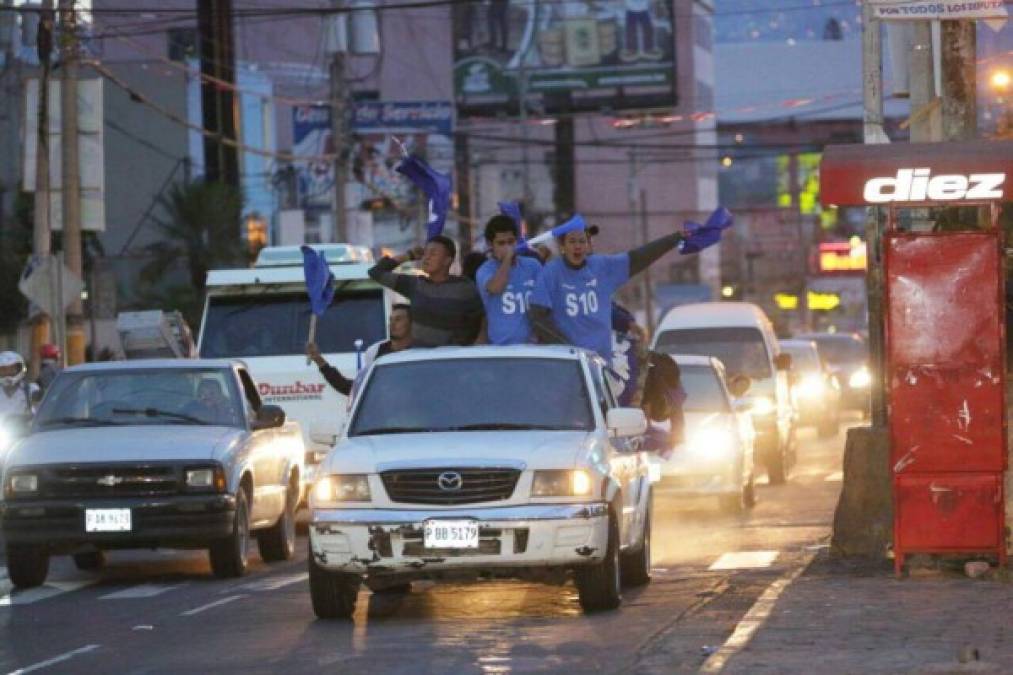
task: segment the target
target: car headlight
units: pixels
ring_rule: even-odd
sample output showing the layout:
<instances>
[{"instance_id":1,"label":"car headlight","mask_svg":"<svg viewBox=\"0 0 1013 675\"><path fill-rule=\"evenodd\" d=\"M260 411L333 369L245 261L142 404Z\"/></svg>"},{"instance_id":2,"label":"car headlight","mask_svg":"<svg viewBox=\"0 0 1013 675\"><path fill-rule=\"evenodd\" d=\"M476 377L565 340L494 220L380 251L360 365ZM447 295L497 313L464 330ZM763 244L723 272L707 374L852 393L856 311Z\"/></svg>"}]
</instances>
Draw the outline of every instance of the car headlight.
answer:
<instances>
[{"instance_id":1,"label":"car headlight","mask_svg":"<svg viewBox=\"0 0 1013 675\"><path fill-rule=\"evenodd\" d=\"M765 416L773 414L776 412L776 406L772 398L762 396L753 399L751 412L757 416Z\"/></svg>"},{"instance_id":2,"label":"car headlight","mask_svg":"<svg viewBox=\"0 0 1013 675\"><path fill-rule=\"evenodd\" d=\"M726 457L732 454L735 446L734 440L729 430L720 428L703 428L692 434L687 445L687 451L692 455L699 457Z\"/></svg>"},{"instance_id":3,"label":"car headlight","mask_svg":"<svg viewBox=\"0 0 1013 675\"><path fill-rule=\"evenodd\" d=\"M224 472L221 467L208 467L204 468L187 469L185 472L185 483L188 488L196 490L212 490L223 493L226 489L226 482Z\"/></svg>"},{"instance_id":4,"label":"car headlight","mask_svg":"<svg viewBox=\"0 0 1013 675\"><path fill-rule=\"evenodd\" d=\"M34 474L16 474L9 477L5 491L8 496L22 496L38 492L38 476Z\"/></svg>"},{"instance_id":5,"label":"car headlight","mask_svg":"<svg viewBox=\"0 0 1013 675\"><path fill-rule=\"evenodd\" d=\"M810 375L801 380L795 389L801 397L808 399L813 399L818 398L824 395L825 384L821 377L814 375Z\"/></svg>"},{"instance_id":6,"label":"car headlight","mask_svg":"<svg viewBox=\"0 0 1013 675\"><path fill-rule=\"evenodd\" d=\"M314 486L312 493L315 504L322 504L342 502L367 502L371 500L371 496L367 474L348 474L346 475L331 475L320 478Z\"/></svg>"},{"instance_id":7,"label":"car headlight","mask_svg":"<svg viewBox=\"0 0 1013 675\"><path fill-rule=\"evenodd\" d=\"M593 483L590 475L587 471L580 469L576 470L545 470L535 471L531 491L531 497L552 497L587 496L591 494L593 489Z\"/></svg>"},{"instance_id":8,"label":"car headlight","mask_svg":"<svg viewBox=\"0 0 1013 675\"><path fill-rule=\"evenodd\" d=\"M871 374L867 368L863 367L851 374L849 381L849 387L857 389L866 388L870 386L872 381Z\"/></svg>"}]
</instances>

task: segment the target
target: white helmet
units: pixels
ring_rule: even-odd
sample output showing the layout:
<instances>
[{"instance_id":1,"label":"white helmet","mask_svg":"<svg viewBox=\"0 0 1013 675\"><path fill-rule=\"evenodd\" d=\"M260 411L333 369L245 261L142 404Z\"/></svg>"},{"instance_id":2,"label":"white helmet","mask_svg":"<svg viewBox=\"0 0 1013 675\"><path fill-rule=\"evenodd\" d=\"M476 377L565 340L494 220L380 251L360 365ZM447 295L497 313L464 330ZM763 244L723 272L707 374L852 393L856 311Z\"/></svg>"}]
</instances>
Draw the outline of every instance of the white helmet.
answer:
<instances>
[{"instance_id":1,"label":"white helmet","mask_svg":"<svg viewBox=\"0 0 1013 675\"><path fill-rule=\"evenodd\" d=\"M11 351L0 352L0 385L9 389L15 387L22 381L26 374L26 368L24 360L18 353Z\"/></svg>"}]
</instances>

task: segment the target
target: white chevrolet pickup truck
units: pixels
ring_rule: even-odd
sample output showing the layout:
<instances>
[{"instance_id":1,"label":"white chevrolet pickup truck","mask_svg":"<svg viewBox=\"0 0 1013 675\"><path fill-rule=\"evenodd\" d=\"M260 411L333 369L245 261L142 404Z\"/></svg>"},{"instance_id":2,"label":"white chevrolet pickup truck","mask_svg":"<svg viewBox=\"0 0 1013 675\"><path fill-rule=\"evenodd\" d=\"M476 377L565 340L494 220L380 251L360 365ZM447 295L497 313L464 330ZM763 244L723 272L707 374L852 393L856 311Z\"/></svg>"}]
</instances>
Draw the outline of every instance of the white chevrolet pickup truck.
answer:
<instances>
[{"instance_id":1,"label":"white chevrolet pickup truck","mask_svg":"<svg viewBox=\"0 0 1013 675\"><path fill-rule=\"evenodd\" d=\"M362 582L375 591L409 590L411 580L472 577L564 578L571 571L585 612L618 607L622 585L646 584L650 578L651 489L647 459L634 439L645 431L646 421L642 410L618 407L601 358L572 347L520 346L411 350L380 358L371 368L354 403L348 428L322 465L310 498L311 515L309 568L312 605L319 618L350 618Z\"/></svg>"}]
</instances>

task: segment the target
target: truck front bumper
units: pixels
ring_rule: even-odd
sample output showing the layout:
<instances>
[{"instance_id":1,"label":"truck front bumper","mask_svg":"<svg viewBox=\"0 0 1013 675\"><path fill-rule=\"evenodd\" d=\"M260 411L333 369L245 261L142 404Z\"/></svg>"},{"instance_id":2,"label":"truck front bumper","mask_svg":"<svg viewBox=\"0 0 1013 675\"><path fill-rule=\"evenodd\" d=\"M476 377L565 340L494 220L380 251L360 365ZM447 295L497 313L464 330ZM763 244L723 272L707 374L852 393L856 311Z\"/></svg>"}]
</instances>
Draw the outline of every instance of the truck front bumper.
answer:
<instances>
[{"instance_id":1,"label":"truck front bumper","mask_svg":"<svg viewBox=\"0 0 1013 675\"><path fill-rule=\"evenodd\" d=\"M608 536L608 506L603 503L529 505L493 508L429 510L421 509L322 509L313 511L310 529L311 552L319 566L335 572L381 575L455 570L478 571L506 568L571 567L596 563L604 558ZM425 549L423 538L424 523L430 520L470 520L478 522L480 543L478 549Z\"/></svg>"},{"instance_id":2,"label":"truck front bumper","mask_svg":"<svg viewBox=\"0 0 1013 675\"><path fill-rule=\"evenodd\" d=\"M234 496L227 494L208 495L178 495L161 497L88 499L12 500L0 504L0 525L7 544L45 545L52 553L70 551L86 546L105 548L204 548L214 541L230 535L233 530L236 505ZM85 513L87 509L129 509L131 513L131 530L123 532L85 532Z\"/></svg>"}]
</instances>

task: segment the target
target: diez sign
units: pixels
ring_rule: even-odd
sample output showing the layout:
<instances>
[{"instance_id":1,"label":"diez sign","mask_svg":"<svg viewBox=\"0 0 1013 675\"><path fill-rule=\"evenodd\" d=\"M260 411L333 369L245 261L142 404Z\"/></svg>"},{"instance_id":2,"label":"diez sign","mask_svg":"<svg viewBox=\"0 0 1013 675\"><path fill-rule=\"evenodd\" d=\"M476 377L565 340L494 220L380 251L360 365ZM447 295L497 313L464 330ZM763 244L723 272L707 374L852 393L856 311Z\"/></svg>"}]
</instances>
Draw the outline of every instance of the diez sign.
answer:
<instances>
[{"instance_id":1,"label":"diez sign","mask_svg":"<svg viewBox=\"0 0 1013 675\"><path fill-rule=\"evenodd\" d=\"M931 176L931 168L916 168L914 169L899 169L895 177L880 177L869 179L864 185L864 198L867 203L876 204L895 202L958 201L989 201L1002 199L1004 195L1003 187L1006 179L1006 173L946 174Z\"/></svg>"}]
</instances>

